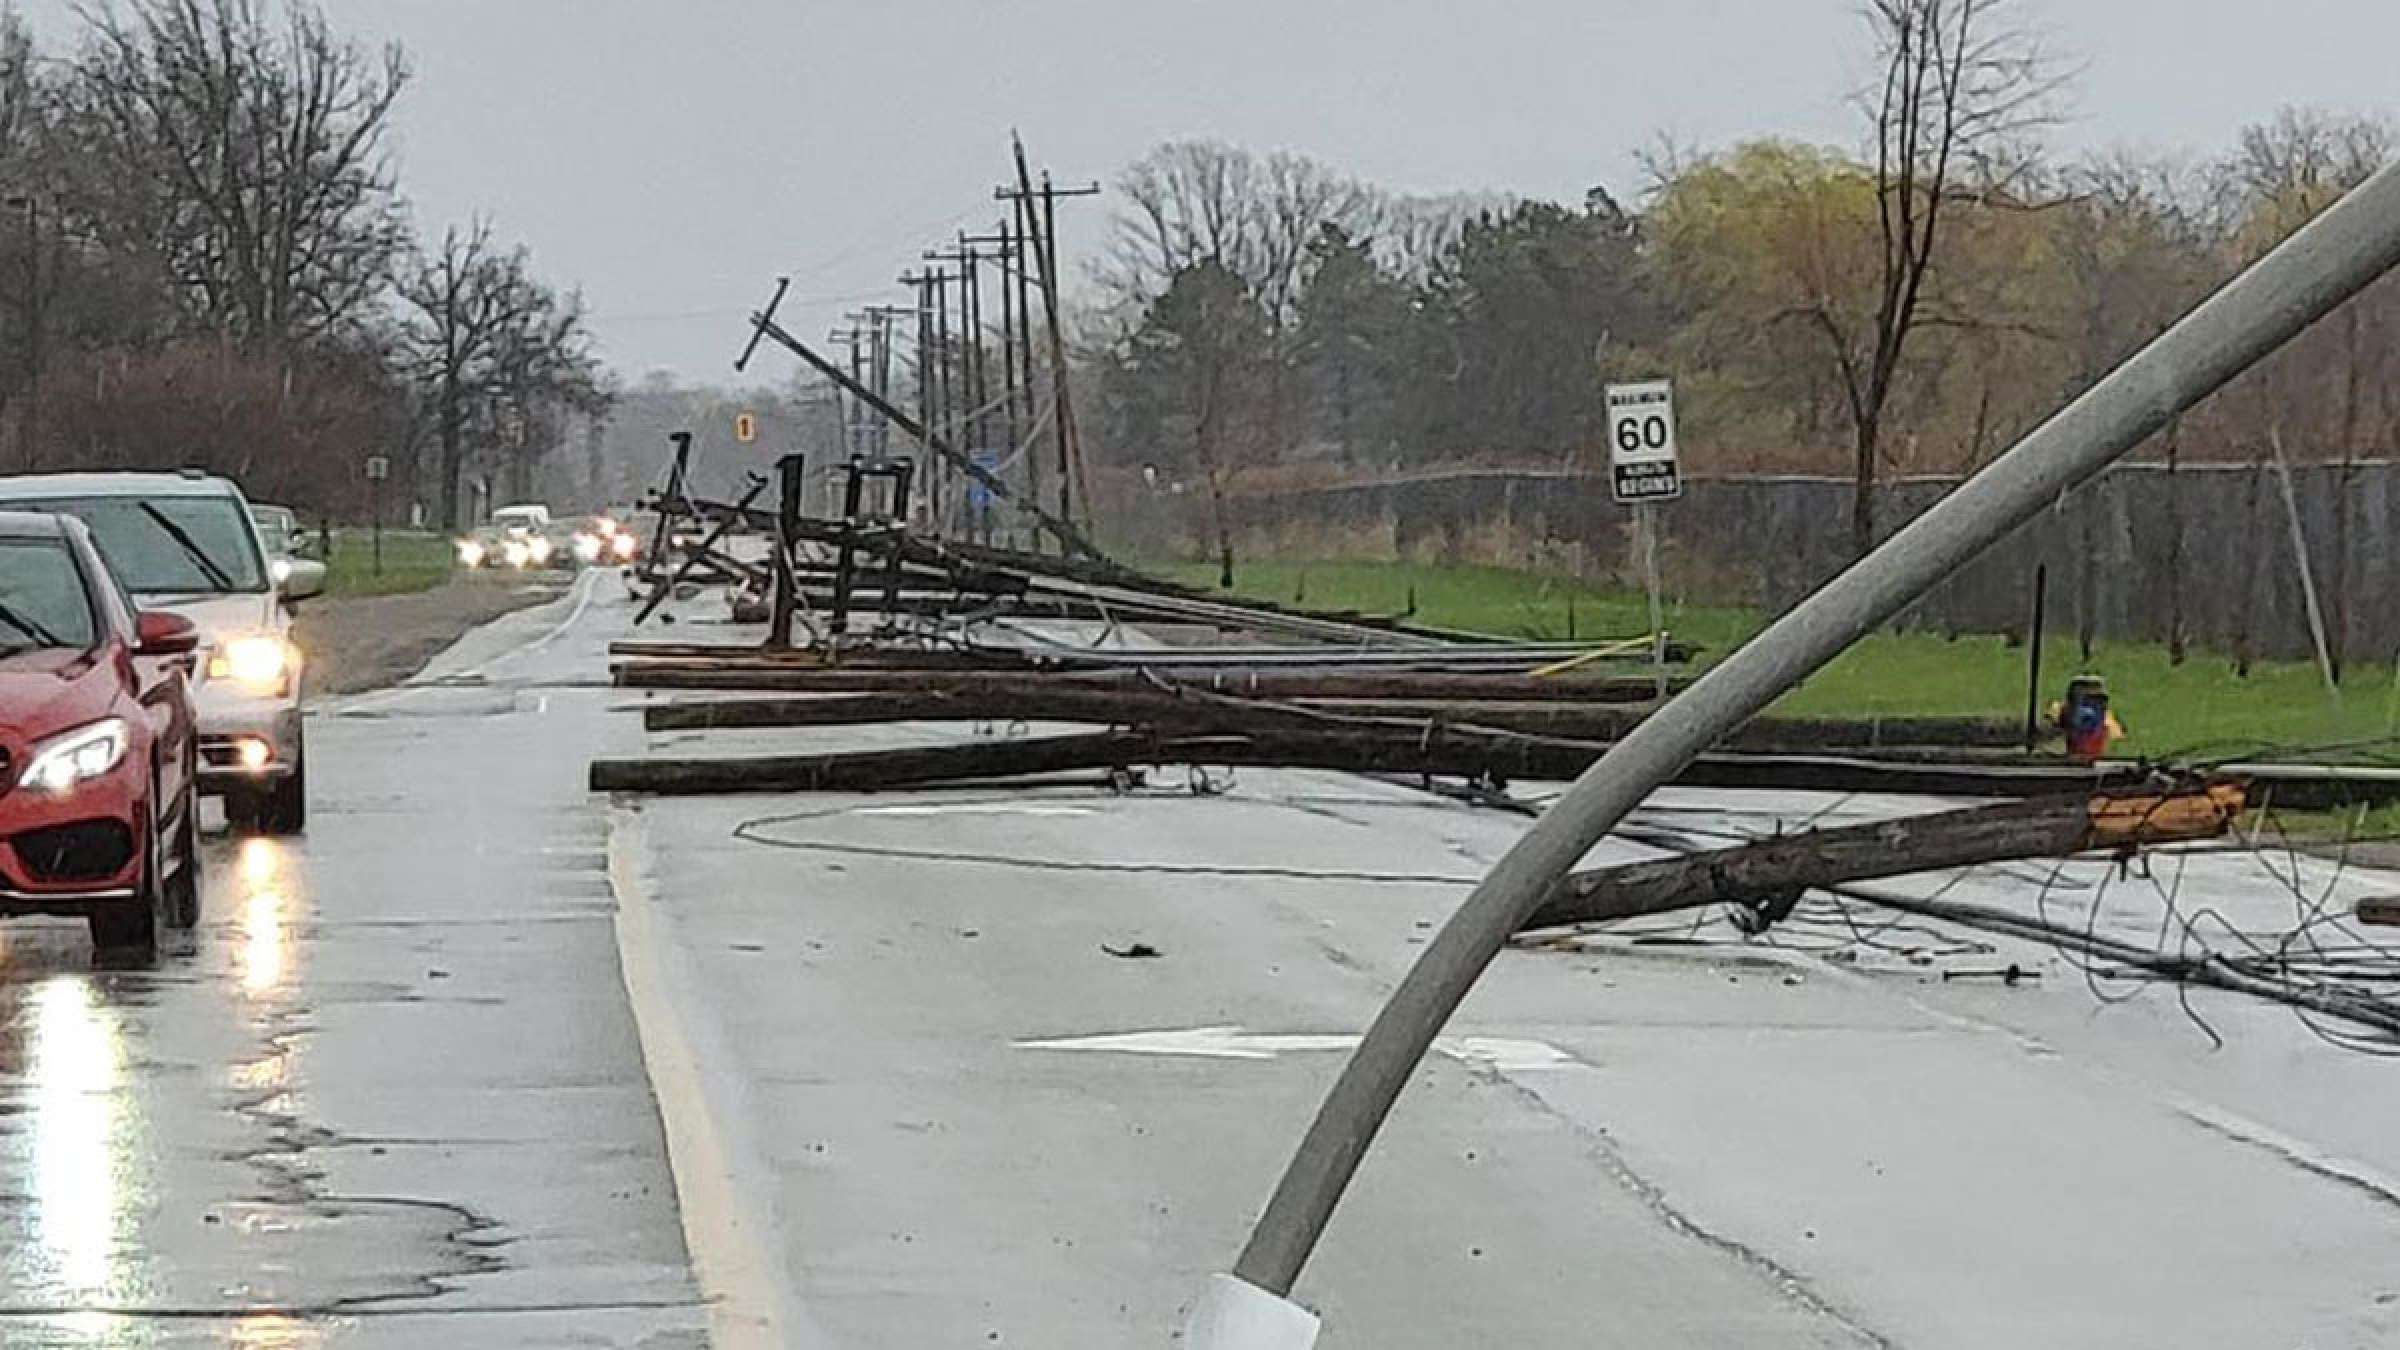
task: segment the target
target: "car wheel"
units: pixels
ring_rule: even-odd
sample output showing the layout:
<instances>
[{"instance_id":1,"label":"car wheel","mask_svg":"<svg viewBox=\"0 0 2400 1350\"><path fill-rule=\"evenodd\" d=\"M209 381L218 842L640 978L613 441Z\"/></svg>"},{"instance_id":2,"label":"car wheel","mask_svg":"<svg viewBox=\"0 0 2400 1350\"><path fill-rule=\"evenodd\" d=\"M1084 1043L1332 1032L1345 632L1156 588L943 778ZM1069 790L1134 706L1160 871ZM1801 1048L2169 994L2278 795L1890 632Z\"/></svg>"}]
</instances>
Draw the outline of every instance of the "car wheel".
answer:
<instances>
[{"instance_id":1,"label":"car wheel","mask_svg":"<svg viewBox=\"0 0 2400 1350\"><path fill-rule=\"evenodd\" d=\"M145 963L156 960L157 932L165 900L166 881L161 866L166 852L159 837L154 794L152 810L144 828L145 863L141 882L133 898L99 903L89 912L88 925L95 952L114 959Z\"/></svg>"},{"instance_id":2,"label":"car wheel","mask_svg":"<svg viewBox=\"0 0 2400 1350\"><path fill-rule=\"evenodd\" d=\"M306 822L306 761L304 741L298 747L293 770L290 774L257 787L228 789L225 799L226 814L233 828L241 833L263 835L288 835L303 832Z\"/></svg>"}]
</instances>

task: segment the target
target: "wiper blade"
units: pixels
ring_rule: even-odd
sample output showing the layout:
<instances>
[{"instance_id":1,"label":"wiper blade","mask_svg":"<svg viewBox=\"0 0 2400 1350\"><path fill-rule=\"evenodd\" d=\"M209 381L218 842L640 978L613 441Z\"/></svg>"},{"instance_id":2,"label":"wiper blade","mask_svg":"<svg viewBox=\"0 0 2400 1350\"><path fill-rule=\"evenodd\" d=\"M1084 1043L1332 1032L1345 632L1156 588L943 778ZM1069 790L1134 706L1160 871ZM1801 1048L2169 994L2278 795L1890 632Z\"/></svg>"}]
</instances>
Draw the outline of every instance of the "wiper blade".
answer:
<instances>
[{"instance_id":1,"label":"wiper blade","mask_svg":"<svg viewBox=\"0 0 2400 1350\"><path fill-rule=\"evenodd\" d=\"M225 590L235 589L232 578L190 535L185 529L162 512L152 502L143 501L135 503L139 510L157 524L203 572L218 589Z\"/></svg>"},{"instance_id":2,"label":"wiper blade","mask_svg":"<svg viewBox=\"0 0 2400 1350\"><path fill-rule=\"evenodd\" d=\"M5 623L33 639L37 644L47 647L61 647L70 645L38 622L23 615L0 601L0 623Z\"/></svg>"}]
</instances>

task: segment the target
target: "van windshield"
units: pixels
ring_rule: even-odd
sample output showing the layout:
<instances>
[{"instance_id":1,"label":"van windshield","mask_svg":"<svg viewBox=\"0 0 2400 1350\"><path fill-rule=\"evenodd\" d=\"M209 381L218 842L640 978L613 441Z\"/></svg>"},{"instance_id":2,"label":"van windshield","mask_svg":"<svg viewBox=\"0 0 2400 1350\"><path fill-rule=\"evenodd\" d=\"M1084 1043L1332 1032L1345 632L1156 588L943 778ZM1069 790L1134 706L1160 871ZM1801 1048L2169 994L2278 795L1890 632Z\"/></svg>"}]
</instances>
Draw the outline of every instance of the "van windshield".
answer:
<instances>
[{"instance_id":1,"label":"van windshield","mask_svg":"<svg viewBox=\"0 0 2400 1350\"><path fill-rule=\"evenodd\" d=\"M53 498L4 504L9 509L48 511L75 516L88 526L105 561L127 590L139 594L260 592L269 585L249 515L238 500L228 496Z\"/></svg>"}]
</instances>

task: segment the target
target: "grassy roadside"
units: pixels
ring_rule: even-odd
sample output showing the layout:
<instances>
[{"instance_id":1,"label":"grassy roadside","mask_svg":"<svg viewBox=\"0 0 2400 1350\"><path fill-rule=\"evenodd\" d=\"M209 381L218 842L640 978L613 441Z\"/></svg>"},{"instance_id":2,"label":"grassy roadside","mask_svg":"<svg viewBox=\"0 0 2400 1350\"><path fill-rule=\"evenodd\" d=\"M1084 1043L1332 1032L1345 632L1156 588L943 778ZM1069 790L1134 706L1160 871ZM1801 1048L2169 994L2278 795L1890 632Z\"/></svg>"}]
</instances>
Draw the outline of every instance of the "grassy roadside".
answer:
<instances>
[{"instance_id":1,"label":"grassy roadside","mask_svg":"<svg viewBox=\"0 0 2400 1350\"><path fill-rule=\"evenodd\" d=\"M294 638L306 655L306 688L312 696L348 694L388 686L409 677L470 630L510 612L553 599L565 592L561 574L463 573L436 586L373 594L328 595L300 603L294 622Z\"/></svg>"},{"instance_id":2,"label":"grassy roadside","mask_svg":"<svg viewBox=\"0 0 2400 1350\"><path fill-rule=\"evenodd\" d=\"M2157 643L2106 643L2084 662L2072 642L2052 633L2038 687L2044 705L2059 695L2069 676L2085 669L2104 676L2128 738L2119 748L2132 755L2222 757L2380 741L2393 736L2394 676L2391 666L2353 666L2339 702L2329 696L2312 663L2266 662L2241 679L2221 656L2199 652L2177 666ZM1640 633L1649 625L1643 596L1512 569L1335 560L1246 563L1238 567L1235 594L1326 608L1390 614L1410 609L1426 623L1556 640L1572 635L1592 639ZM1998 638L1881 633L1862 642L1777 705L1777 712L1827 716L1963 714L2021 719L2027 695L2027 652ZM1741 607L1668 606L1668 630L1704 647L1702 662L1721 658L1759 628L1762 616ZM1188 585L1214 586L1213 564L1175 564L1153 569ZM2342 754L2345 759L2400 761L2400 746L2370 745Z\"/></svg>"},{"instance_id":3,"label":"grassy roadside","mask_svg":"<svg viewBox=\"0 0 2400 1350\"><path fill-rule=\"evenodd\" d=\"M328 565L327 594L334 597L402 594L427 590L449 581L455 559L453 542L447 536L430 532L385 529L382 539L380 572L376 567L372 536L366 528L337 528L333 556Z\"/></svg>"}]
</instances>

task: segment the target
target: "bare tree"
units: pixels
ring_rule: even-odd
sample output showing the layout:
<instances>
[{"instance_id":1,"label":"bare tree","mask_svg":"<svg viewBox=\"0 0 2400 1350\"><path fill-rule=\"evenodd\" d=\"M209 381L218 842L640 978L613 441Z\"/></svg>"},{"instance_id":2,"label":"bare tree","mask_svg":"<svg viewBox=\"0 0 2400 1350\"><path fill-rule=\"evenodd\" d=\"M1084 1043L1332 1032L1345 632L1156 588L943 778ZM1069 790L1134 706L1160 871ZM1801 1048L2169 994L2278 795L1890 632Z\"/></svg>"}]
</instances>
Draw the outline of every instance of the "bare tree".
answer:
<instances>
[{"instance_id":1,"label":"bare tree","mask_svg":"<svg viewBox=\"0 0 2400 1350\"><path fill-rule=\"evenodd\" d=\"M1875 497L1885 413L1936 259L1946 209L1958 196L2004 190L2027 136L2051 118L2051 99L2063 82L2031 32L2012 21L2008 0L1868 0L1864 13L1877 45L1881 79L1865 100L1873 125L1881 281L1868 334L1828 333L1854 426L1853 550L1862 556L1875 538Z\"/></svg>"},{"instance_id":2,"label":"bare tree","mask_svg":"<svg viewBox=\"0 0 2400 1350\"><path fill-rule=\"evenodd\" d=\"M337 35L308 0L289 0L278 15L255 0L113 0L85 13L88 34L64 95L84 156L83 192L106 203L99 216L127 237L117 241L155 254L202 324L250 340L291 341L349 329L371 320L407 238L384 141L392 108L410 73L397 45L371 53Z\"/></svg>"},{"instance_id":3,"label":"bare tree","mask_svg":"<svg viewBox=\"0 0 2400 1350\"><path fill-rule=\"evenodd\" d=\"M1115 216L1116 239L1103 277L1119 299L1140 306L1164 294L1171 282L1194 266L1213 262L1244 284L1278 327L1290 321L1309 263L1309 246L1329 223L1355 238L1374 235L1387 207L1384 195L1310 158L1281 151L1261 158L1246 150L1212 141L1180 141L1159 145L1123 172L1117 184L1124 207Z\"/></svg>"},{"instance_id":4,"label":"bare tree","mask_svg":"<svg viewBox=\"0 0 2400 1350\"><path fill-rule=\"evenodd\" d=\"M525 250L497 251L487 225L479 221L466 230L448 229L438 252L417 261L400 288L406 328L402 361L421 389L434 430L439 519L449 528L463 528L459 498L471 425L490 409L491 399L505 377L502 359L538 302L538 288L528 279Z\"/></svg>"},{"instance_id":5,"label":"bare tree","mask_svg":"<svg viewBox=\"0 0 2400 1350\"><path fill-rule=\"evenodd\" d=\"M504 434L501 445L513 492L519 499L533 495L536 467L563 443L569 422L577 415L597 417L606 411L608 400L602 389L600 365L591 352L582 298L574 292L560 296L537 286L529 286L513 319L501 326L493 355L491 391L503 413Z\"/></svg>"}]
</instances>

